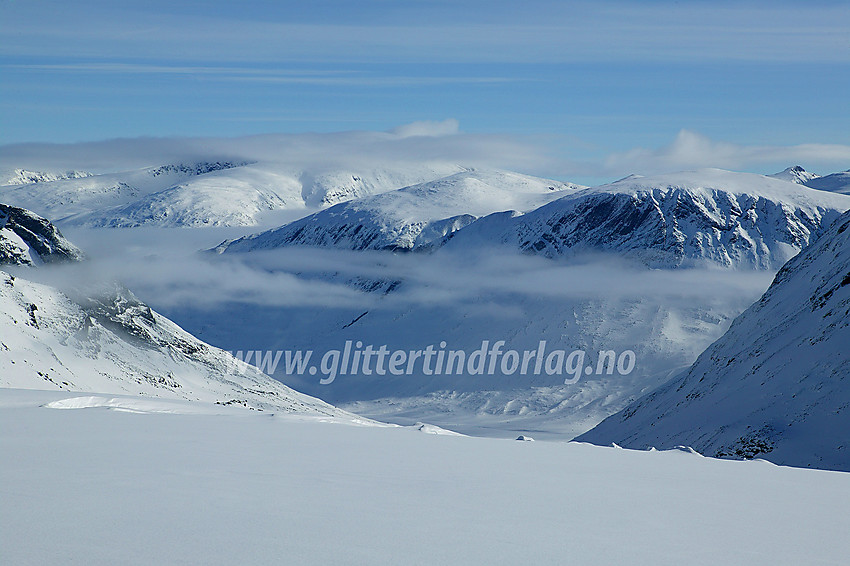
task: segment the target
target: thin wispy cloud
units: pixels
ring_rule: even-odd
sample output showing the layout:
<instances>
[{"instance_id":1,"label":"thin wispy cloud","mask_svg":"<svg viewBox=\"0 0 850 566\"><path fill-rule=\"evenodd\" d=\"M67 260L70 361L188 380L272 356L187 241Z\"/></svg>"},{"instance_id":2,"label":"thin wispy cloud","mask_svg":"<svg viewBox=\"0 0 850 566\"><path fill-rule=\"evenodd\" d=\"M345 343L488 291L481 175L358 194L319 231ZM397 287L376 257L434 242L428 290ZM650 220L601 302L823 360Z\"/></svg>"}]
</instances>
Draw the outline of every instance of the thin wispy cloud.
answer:
<instances>
[{"instance_id":1,"label":"thin wispy cloud","mask_svg":"<svg viewBox=\"0 0 850 566\"><path fill-rule=\"evenodd\" d=\"M469 19L451 22L448 11L433 6L434 16L413 22L404 18L403 10L396 21L375 23L360 20L351 25L330 16L325 23L300 22L281 13L268 19L219 17L204 13L192 14L191 20L139 10L81 10L31 17L31 10L19 7L11 11L3 30L15 40L4 42L0 54L22 56L57 55L56 45L61 43L64 57L99 56L229 61L297 60L302 61L577 62L618 60L715 61L726 60L775 61L850 61L846 38L850 14L842 5L819 6L817 10L790 3L753 4L679 3L604 3L568 2L563 5L530 3L526 14L517 17L500 2L488 7L493 16L464 15Z\"/></svg>"},{"instance_id":2,"label":"thin wispy cloud","mask_svg":"<svg viewBox=\"0 0 850 566\"><path fill-rule=\"evenodd\" d=\"M256 83L355 86L373 86L378 87L478 83L517 82L517 78L481 76L406 76L402 75L376 76L361 70L282 69L230 66L210 66L156 65L133 63L68 63L64 64L0 64L0 69L71 73L82 75L101 74L134 75L180 75L219 81L252 82Z\"/></svg>"}]
</instances>

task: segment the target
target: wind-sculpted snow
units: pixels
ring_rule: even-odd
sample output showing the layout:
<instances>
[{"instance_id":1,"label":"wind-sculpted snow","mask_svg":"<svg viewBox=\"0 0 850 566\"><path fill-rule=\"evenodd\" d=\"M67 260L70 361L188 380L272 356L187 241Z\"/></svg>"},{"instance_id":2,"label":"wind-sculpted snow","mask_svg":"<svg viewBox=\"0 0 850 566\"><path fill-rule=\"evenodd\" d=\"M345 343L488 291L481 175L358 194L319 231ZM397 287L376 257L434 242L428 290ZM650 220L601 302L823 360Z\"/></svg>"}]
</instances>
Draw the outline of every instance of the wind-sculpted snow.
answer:
<instances>
[{"instance_id":1,"label":"wind-sculpted snow","mask_svg":"<svg viewBox=\"0 0 850 566\"><path fill-rule=\"evenodd\" d=\"M83 253L60 234L58 229L47 220L27 210L0 204L0 264L23 265L67 261L76 261L82 259Z\"/></svg>"},{"instance_id":2,"label":"wind-sculpted snow","mask_svg":"<svg viewBox=\"0 0 850 566\"><path fill-rule=\"evenodd\" d=\"M795 184L762 176L713 169L648 177L632 177L567 196L523 215L495 215L482 219L459 233L451 245L460 246L473 242L500 243L518 247L525 252L555 257L590 251L604 251L637 258L652 267L666 268L705 263L735 268L777 269L850 206L850 198L811 189Z\"/></svg>"},{"instance_id":3,"label":"wind-sculpted snow","mask_svg":"<svg viewBox=\"0 0 850 566\"><path fill-rule=\"evenodd\" d=\"M479 217L501 210L529 210L582 187L503 171L465 171L441 179L337 205L274 230L222 244L218 251L247 251L297 245L331 247L358 250L412 250L439 247L455 233L472 223Z\"/></svg>"},{"instance_id":4,"label":"wind-sculpted snow","mask_svg":"<svg viewBox=\"0 0 850 566\"><path fill-rule=\"evenodd\" d=\"M763 297L735 320L726 334L705 351L687 372L601 423L579 439L597 443L614 443L626 447L671 447L684 443L707 455L743 458L764 457L775 463L850 471L850 356L850 213L844 214L828 231L782 268Z\"/></svg>"},{"instance_id":5,"label":"wind-sculpted snow","mask_svg":"<svg viewBox=\"0 0 850 566\"><path fill-rule=\"evenodd\" d=\"M256 409L354 418L319 400L296 392L270 378L253 367L238 361L230 354L201 342L139 301L127 290L119 286L108 288L95 295L74 299L52 287L34 283L0 270L0 386L27 389L51 389L204 401Z\"/></svg>"}]
</instances>

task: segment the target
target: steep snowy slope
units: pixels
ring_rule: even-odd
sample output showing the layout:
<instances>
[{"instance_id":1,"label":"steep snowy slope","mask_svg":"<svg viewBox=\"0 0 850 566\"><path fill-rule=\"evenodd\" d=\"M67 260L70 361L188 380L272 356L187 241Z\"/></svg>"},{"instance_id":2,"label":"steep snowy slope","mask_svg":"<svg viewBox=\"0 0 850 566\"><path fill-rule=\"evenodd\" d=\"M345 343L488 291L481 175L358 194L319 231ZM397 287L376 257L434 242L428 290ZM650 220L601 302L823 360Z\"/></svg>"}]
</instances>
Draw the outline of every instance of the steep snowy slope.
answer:
<instances>
[{"instance_id":1,"label":"steep snowy slope","mask_svg":"<svg viewBox=\"0 0 850 566\"><path fill-rule=\"evenodd\" d=\"M271 379L253 367L239 362L229 354L195 339L172 322L138 301L128 290L118 287L100 293L99 297L73 299L54 288L25 280L0 270L0 387L81 391L111 394L133 394L162 398L196 400L261 409L324 415L348 415L318 400L296 392Z\"/></svg>"},{"instance_id":2,"label":"steep snowy slope","mask_svg":"<svg viewBox=\"0 0 850 566\"><path fill-rule=\"evenodd\" d=\"M805 184L810 187L816 189L850 195L850 170L835 173L816 178L806 182Z\"/></svg>"},{"instance_id":3,"label":"steep snowy slope","mask_svg":"<svg viewBox=\"0 0 850 566\"><path fill-rule=\"evenodd\" d=\"M850 471L850 247L850 213L846 213L828 231L782 268L763 298L737 318L726 334L705 351L687 372L608 419L578 440L637 448L688 445L707 455L744 458L763 457L775 463Z\"/></svg>"},{"instance_id":4,"label":"steep snowy slope","mask_svg":"<svg viewBox=\"0 0 850 566\"><path fill-rule=\"evenodd\" d=\"M47 220L27 210L0 204L0 265L28 265L61 261L72 261L82 259L83 253L63 237L57 228Z\"/></svg>"},{"instance_id":5,"label":"steep snowy slope","mask_svg":"<svg viewBox=\"0 0 850 566\"><path fill-rule=\"evenodd\" d=\"M175 227L240 226L256 225L263 213L271 210L317 208L446 176L464 170L457 165L440 163L402 164L392 166L343 169L317 166L307 169L288 164L219 159L166 165L122 172L87 176L83 178L38 178L23 176L13 179L26 183L0 188L0 194L7 202L30 209L65 224L90 227L134 227L148 225Z\"/></svg>"},{"instance_id":6,"label":"steep snowy slope","mask_svg":"<svg viewBox=\"0 0 850 566\"><path fill-rule=\"evenodd\" d=\"M646 177L630 176L620 181L567 196L524 215L497 214L480 220L461 231L451 242L452 246L468 245L472 242L491 244L501 242L528 252L554 257L589 251L605 251L635 257L653 267L674 267L704 262L735 268L777 269L809 242L809 238L850 207L850 198L763 176L714 169Z\"/></svg>"},{"instance_id":7,"label":"steep snowy slope","mask_svg":"<svg viewBox=\"0 0 850 566\"><path fill-rule=\"evenodd\" d=\"M337 205L279 228L232 242L226 242L217 248L220 252L239 252L295 245L323 246L357 250L371 249L409 250L439 246L454 233L481 216L503 210L529 210L582 187L503 171L482 171L472 170L402 189Z\"/></svg>"}]
</instances>

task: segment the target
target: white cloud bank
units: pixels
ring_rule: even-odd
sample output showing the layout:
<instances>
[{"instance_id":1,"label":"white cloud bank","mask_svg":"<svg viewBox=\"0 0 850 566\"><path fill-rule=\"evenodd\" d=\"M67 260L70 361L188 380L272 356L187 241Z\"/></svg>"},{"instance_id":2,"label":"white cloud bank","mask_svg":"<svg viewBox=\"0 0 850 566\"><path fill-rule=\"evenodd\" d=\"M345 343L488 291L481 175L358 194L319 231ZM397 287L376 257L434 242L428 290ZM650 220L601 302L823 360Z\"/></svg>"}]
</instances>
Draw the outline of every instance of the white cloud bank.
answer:
<instances>
[{"instance_id":1,"label":"white cloud bank","mask_svg":"<svg viewBox=\"0 0 850 566\"><path fill-rule=\"evenodd\" d=\"M461 133L457 119L450 118L442 121L420 121L402 125L390 131L353 131L330 133L270 134L231 138L129 138L67 144L27 143L0 146L0 169L22 168L48 171L74 169L96 172L111 172L184 161L222 159L269 162L303 169L343 167L359 168L410 163L445 162L474 167L513 169L525 171L544 171L554 169L555 158L543 145L531 140L508 135Z\"/></svg>"},{"instance_id":2,"label":"white cloud bank","mask_svg":"<svg viewBox=\"0 0 850 566\"><path fill-rule=\"evenodd\" d=\"M812 143L788 146L766 145L742 145L714 140L690 130L681 130L672 143L660 148L636 148L608 156L604 164L607 170L618 173L636 173L645 174L706 167L714 167L726 169L748 169L766 164L784 163L788 165L799 164L822 167L847 168L850 164L850 145Z\"/></svg>"},{"instance_id":3,"label":"white cloud bank","mask_svg":"<svg viewBox=\"0 0 850 566\"><path fill-rule=\"evenodd\" d=\"M523 173L585 183L613 180L633 173L650 174L709 167L770 174L794 164L821 174L850 168L850 145L814 143L794 145L747 145L715 140L689 130L681 130L670 144L656 148L639 147L597 156L555 154L558 144L553 142L553 136L520 136L504 134L476 134L461 131L458 120L451 118L440 121L416 121L384 132L358 131L327 133L271 134L232 138L130 138L68 144L29 143L0 146L0 171L21 168L46 171L83 170L94 172L112 172L142 167L198 160L227 159L267 162L308 170L339 167L362 168L434 162L458 164L463 166L515 170Z\"/></svg>"}]
</instances>

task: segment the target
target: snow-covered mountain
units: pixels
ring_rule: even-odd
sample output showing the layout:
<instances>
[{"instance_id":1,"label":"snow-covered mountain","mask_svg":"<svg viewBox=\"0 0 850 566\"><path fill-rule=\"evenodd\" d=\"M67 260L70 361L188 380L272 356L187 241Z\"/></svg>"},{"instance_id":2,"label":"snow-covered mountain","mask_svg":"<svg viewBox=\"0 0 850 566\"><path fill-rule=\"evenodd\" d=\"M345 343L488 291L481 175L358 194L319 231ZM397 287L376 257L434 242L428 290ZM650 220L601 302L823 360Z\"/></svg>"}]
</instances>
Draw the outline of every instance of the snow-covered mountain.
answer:
<instances>
[{"instance_id":1,"label":"snow-covered mountain","mask_svg":"<svg viewBox=\"0 0 850 566\"><path fill-rule=\"evenodd\" d=\"M0 188L0 192L7 202L28 209L57 221L81 217L128 205L151 194L195 179L245 166L245 161L206 160L189 163L178 163L114 173L91 175L79 178L62 178L45 182L20 184Z\"/></svg>"},{"instance_id":2,"label":"snow-covered mountain","mask_svg":"<svg viewBox=\"0 0 850 566\"><path fill-rule=\"evenodd\" d=\"M321 401L293 391L230 354L201 342L138 300L129 290L118 284L108 285L93 292L63 292L53 287L33 282L20 275L34 273L28 270L41 264L84 259L82 252L63 237L49 221L23 209L0 204L0 264L18 266L17 276L0 269L0 387L31 389L54 389L206 401L228 405L235 404L255 409L269 409L320 415L348 415Z\"/></svg>"},{"instance_id":3,"label":"snow-covered mountain","mask_svg":"<svg viewBox=\"0 0 850 566\"><path fill-rule=\"evenodd\" d=\"M32 210L63 224L91 227L135 227L148 225L172 227L255 226L263 213L274 210L299 210L324 207L354 198L371 195L446 176L464 170L458 165L441 163L343 169L315 167L307 169L274 163L219 159L183 162L121 172L86 176L80 178L44 177L37 183L25 175L15 178L22 183L0 188L0 194L6 202Z\"/></svg>"},{"instance_id":4,"label":"snow-covered mountain","mask_svg":"<svg viewBox=\"0 0 850 566\"><path fill-rule=\"evenodd\" d=\"M324 168L301 171L298 177L302 187L302 197L306 206L316 208L330 206L351 200L378 194L468 171L470 168L448 163L418 163L399 166L368 167L352 170L330 169Z\"/></svg>"},{"instance_id":5,"label":"snow-covered mountain","mask_svg":"<svg viewBox=\"0 0 850 566\"><path fill-rule=\"evenodd\" d=\"M317 309L284 306L222 305L215 314L175 310L173 315L212 342L234 350L245 348L331 350L350 340L412 351L441 341L471 353L485 340L505 339L512 349L533 349L541 339L570 351L633 350L641 363L629 376L590 375L569 386L556 376L495 374L487 377L440 375L341 377L328 388L312 376L275 374L281 380L356 412L399 422L405 416L479 434L486 427L579 433L687 367L767 286L771 272L850 206L849 198L762 176L709 169L648 178L634 177L593 189L567 187L552 191L545 182L528 183L534 190L514 190L504 177L480 179L474 172L339 205L280 228L219 247L230 252L267 251L255 260L285 267L300 279L336 284L348 281L391 282L386 285L354 285L358 291L380 290L356 305ZM435 254L395 259L363 256L361 272L353 253L321 260L323 254L341 254L339 250L318 251L304 264L295 245L362 250L434 248L444 244ZM557 257L589 249L613 252L601 264L534 260L515 252ZM648 270L639 265L608 267L606 262L620 255L637 257L658 268L705 264L728 267L710 276L701 269ZM761 270L766 276L734 293L729 286L752 280ZM508 253L494 253L485 246L508 245ZM509 211L478 217L487 207ZM312 260L337 273L317 272ZM231 323L210 325L208 315Z\"/></svg>"},{"instance_id":6,"label":"snow-covered mountain","mask_svg":"<svg viewBox=\"0 0 850 566\"><path fill-rule=\"evenodd\" d=\"M0 186L20 185L38 183L50 182L65 179L77 179L92 176L92 173L74 170L62 172L54 172L32 171L24 169L16 169L0 173L2 180Z\"/></svg>"},{"instance_id":7,"label":"snow-covered mountain","mask_svg":"<svg viewBox=\"0 0 850 566\"><path fill-rule=\"evenodd\" d=\"M506 245L534 254L555 257L591 251L604 251L637 258L653 267L674 267L704 263L736 268L777 269L807 244L811 236L850 207L850 198L759 175L711 169L647 177L631 176L617 182L591 189L504 172L465 172L436 181L338 205L270 231L219 245L218 251L247 251L299 245L353 249L402 250L433 249L449 242L451 247Z\"/></svg>"},{"instance_id":8,"label":"snow-covered mountain","mask_svg":"<svg viewBox=\"0 0 850 566\"><path fill-rule=\"evenodd\" d=\"M47 220L27 210L0 204L0 265L28 265L64 261L73 261L82 259L83 253L60 234L58 229Z\"/></svg>"},{"instance_id":9,"label":"snow-covered mountain","mask_svg":"<svg viewBox=\"0 0 850 566\"><path fill-rule=\"evenodd\" d=\"M295 245L321 246L357 250L411 250L439 246L454 233L484 215L503 210L530 210L583 187L509 172L470 170L432 181L340 204L273 230L220 245L218 251L239 252Z\"/></svg>"},{"instance_id":10,"label":"snow-covered mountain","mask_svg":"<svg viewBox=\"0 0 850 566\"><path fill-rule=\"evenodd\" d=\"M850 195L850 170L839 172L813 179L805 183L808 186L816 189Z\"/></svg>"},{"instance_id":11,"label":"snow-covered mountain","mask_svg":"<svg viewBox=\"0 0 850 566\"><path fill-rule=\"evenodd\" d=\"M116 286L93 297L73 298L53 287L35 283L0 270L0 387L31 389L50 389L203 401L225 405L238 405L254 409L338 416L347 414L321 401L294 391L262 373L254 367L238 361L230 354L201 342L138 300L126 289Z\"/></svg>"},{"instance_id":12,"label":"snow-covered mountain","mask_svg":"<svg viewBox=\"0 0 850 566\"><path fill-rule=\"evenodd\" d=\"M524 251L554 257L589 251L604 251L637 258L653 267L674 267L704 262L735 268L777 269L808 243L809 239L850 207L850 200L846 196L817 191L800 185L763 176L715 169L706 169L649 177L631 176L619 181L572 194L523 215L497 214L481 219L457 234L450 244L458 247L476 241L488 244L502 243L518 247Z\"/></svg>"},{"instance_id":13,"label":"snow-covered mountain","mask_svg":"<svg viewBox=\"0 0 850 566\"><path fill-rule=\"evenodd\" d=\"M775 463L850 471L850 257L850 213L846 213L829 230L782 268L763 297L735 320L726 334L705 351L686 372L597 426L577 440L639 448L687 445L709 456L748 458L763 457Z\"/></svg>"},{"instance_id":14,"label":"snow-covered mountain","mask_svg":"<svg viewBox=\"0 0 850 566\"><path fill-rule=\"evenodd\" d=\"M845 194L850 194L850 170L830 174L822 176L806 171L801 166L796 166L788 168L781 172L768 176L789 181L810 187L815 189Z\"/></svg>"},{"instance_id":15,"label":"snow-covered mountain","mask_svg":"<svg viewBox=\"0 0 850 566\"><path fill-rule=\"evenodd\" d=\"M817 174L806 171L802 166L797 165L789 167L782 171L771 175L766 175L769 177L809 186L809 182L820 177Z\"/></svg>"}]
</instances>

